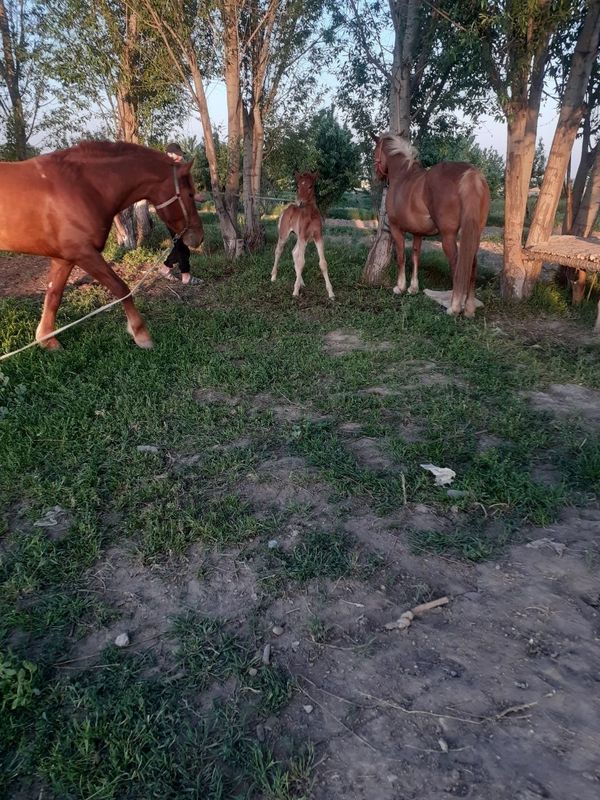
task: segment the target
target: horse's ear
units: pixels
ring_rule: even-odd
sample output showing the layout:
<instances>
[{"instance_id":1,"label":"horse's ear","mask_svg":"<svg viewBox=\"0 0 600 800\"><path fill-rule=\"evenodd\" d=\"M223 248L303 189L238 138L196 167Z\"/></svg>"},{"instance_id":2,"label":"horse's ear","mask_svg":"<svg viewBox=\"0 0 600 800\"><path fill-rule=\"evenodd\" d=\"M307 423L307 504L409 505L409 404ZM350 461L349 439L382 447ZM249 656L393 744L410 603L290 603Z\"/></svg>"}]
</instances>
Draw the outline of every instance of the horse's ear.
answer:
<instances>
[{"instance_id":1,"label":"horse's ear","mask_svg":"<svg viewBox=\"0 0 600 800\"><path fill-rule=\"evenodd\" d=\"M320 178L321 177L319 172L317 171L316 171L312 173L312 175L314 182L317 182Z\"/></svg>"},{"instance_id":2,"label":"horse's ear","mask_svg":"<svg viewBox=\"0 0 600 800\"><path fill-rule=\"evenodd\" d=\"M301 173L297 171L295 171L294 174L294 179L297 184L301 176Z\"/></svg>"},{"instance_id":3,"label":"horse's ear","mask_svg":"<svg viewBox=\"0 0 600 800\"><path fill-rule=\"evenodd\" d=\"M379 142L379 138L381 138L371 130L370 129L369 134L376 144Z\"/></svg>"}]
</instances>

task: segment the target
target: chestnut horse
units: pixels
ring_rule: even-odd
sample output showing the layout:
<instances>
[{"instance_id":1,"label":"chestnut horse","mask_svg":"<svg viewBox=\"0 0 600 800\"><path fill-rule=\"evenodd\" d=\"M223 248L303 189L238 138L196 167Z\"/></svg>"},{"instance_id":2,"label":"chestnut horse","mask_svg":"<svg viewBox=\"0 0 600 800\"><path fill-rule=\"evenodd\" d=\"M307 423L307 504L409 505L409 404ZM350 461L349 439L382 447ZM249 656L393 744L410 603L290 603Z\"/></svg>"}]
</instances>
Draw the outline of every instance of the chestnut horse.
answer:
<instances>
[{"instance_id":1,"label":"chestnut horse","mask_svg":"<svg viewBox=\"0 0 600 800\"><path fill-rule=\"evenodd\" d=\"M463 310L466 317L473 317L475 313L475 284L477 268L477 255L481 234L487 220L490 201L490 192L485 178L473 165L460 162L441 162L426 170L416 159L416 152L404 138L389 133L376 138L375 164L378 177L389 182L386 200L386 208L391 232L395 243L398 266L398 277L394 292L400 294L406 290L405 262L405 233L413 234L412 264L413 270L409 293L418 293L418 266L422 237L440 234L443 248L451 269L453 292L448 314L460 314ZM460 240L457 248L457 236L460 232Z\"/></svg>"},{"instance_id":2,"label":"chestnut horse","mask_svg":"<svg viewBox=\"0 0 600 800\"><path fill-rule=\"evenodd\" d=\"M128 287L101 257L115 214L141 199L148 199L155 207L163 221L191 247L198 247L203 242L203 230L194 201L194 189L190 173L192 162L177 164L163 153L130 143L84 142L74 147L15 163L0 162L0 249L50 257L51 261L43 312L36 333L37 341L54 331L56 314L70 272L77 265L102 284L118 299L129 295ZM131 296L123 300L129 331L138 347L152 348L152 340ZM61 348L58 339L51 337L40 343L50 349Z\"/></svg>"},{"instance_id":3,"label":"chestnut horse","mask_svg":"<svg viewBox=\"0 0 600 800\"><path fill-rule=\"evenodd\" d=\"M325 283L327 292L330 299L335 299L333 290L328 273L328 267L324 253L322 217L316 203L315 194L315 185L319 175L315 172L295 173L298 203L288 206L282 213L278 222L278 240L275 252L275 259L270 281L275 282L277 276L279 261L286 242L292 232L296 234L297 240L293 252L293 257L296 275L296 280L294 285L293 296L298 297L301 289L304 285L302 274L304 268L306 244L313 240L319 255L319 264Z\"/></svg>"}]
</instances>

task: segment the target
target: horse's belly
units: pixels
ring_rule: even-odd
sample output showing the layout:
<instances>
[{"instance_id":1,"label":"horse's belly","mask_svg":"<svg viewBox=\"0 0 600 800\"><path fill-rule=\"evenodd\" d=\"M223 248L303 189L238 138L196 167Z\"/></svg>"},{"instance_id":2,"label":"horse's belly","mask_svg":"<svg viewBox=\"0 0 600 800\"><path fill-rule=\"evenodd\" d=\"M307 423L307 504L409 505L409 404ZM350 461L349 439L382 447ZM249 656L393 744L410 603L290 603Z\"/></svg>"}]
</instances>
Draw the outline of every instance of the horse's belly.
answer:
<instances>
[{"instance_id":1,"label":"horse's belly","mask_svg":"<svg viewBox=\"0 0 600 800\"><path fill-rule=\"evenodd\" d=\"M389 215L390 224L395 226L406 233L410 233L417 236L430 236L438 233L437 227L431 218L427 216L416 215L408 217L401 215Z\"/></svg>"}]
</instances>

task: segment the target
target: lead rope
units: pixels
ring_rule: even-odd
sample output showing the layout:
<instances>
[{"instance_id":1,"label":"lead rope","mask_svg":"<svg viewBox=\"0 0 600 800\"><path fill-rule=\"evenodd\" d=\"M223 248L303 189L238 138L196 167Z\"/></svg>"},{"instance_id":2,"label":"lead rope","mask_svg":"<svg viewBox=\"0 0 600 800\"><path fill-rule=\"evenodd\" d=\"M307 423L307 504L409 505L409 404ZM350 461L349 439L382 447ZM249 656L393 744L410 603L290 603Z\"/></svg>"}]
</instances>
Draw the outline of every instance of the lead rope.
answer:
<instances>
[{"instance_id":1,"label":"lead rope","mask_svg":"<svg viewBox=\"0 0 600 800\"><path fill-rule=\"evenodd\" d=\"M181 234L177 234L173 239L173 244L164 250L159 259L146 271L142 277L125 296L116 299L92 311L80 318L57 329L52 332L21 347L0 356L0 362L5 360L60 334L94 316L103 312L133 296L152 274L156 272L164 262L168 254L172 251L173 247L185 232L185 229Z\"/></svg>"}]
</instances>

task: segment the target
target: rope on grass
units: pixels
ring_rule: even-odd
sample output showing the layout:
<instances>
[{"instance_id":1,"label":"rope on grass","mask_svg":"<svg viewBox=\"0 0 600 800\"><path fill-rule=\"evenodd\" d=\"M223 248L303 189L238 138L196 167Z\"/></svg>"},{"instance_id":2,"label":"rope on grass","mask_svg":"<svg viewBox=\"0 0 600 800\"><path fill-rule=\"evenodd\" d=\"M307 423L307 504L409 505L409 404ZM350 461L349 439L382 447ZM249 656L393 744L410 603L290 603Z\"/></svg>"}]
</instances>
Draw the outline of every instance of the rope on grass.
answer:
<instances>
[{"instance_id":1,"label":"rope on grass","mask_svg":"<svg viewBox=\"0 0 600 800\"><path fill-rule=\"evenodd\" d=\"M28 344L0 356L0 362L27 350L47 340L56 336L94 316L103 312L133 296L152 274L156 272L160 267L168 254L173 249L171 244L161 255L159 259L146 271L142 277L124 297L115 299L92 311L80 318L63 326L40 338L33 341Z\"/></svg>"}]
</instances>

